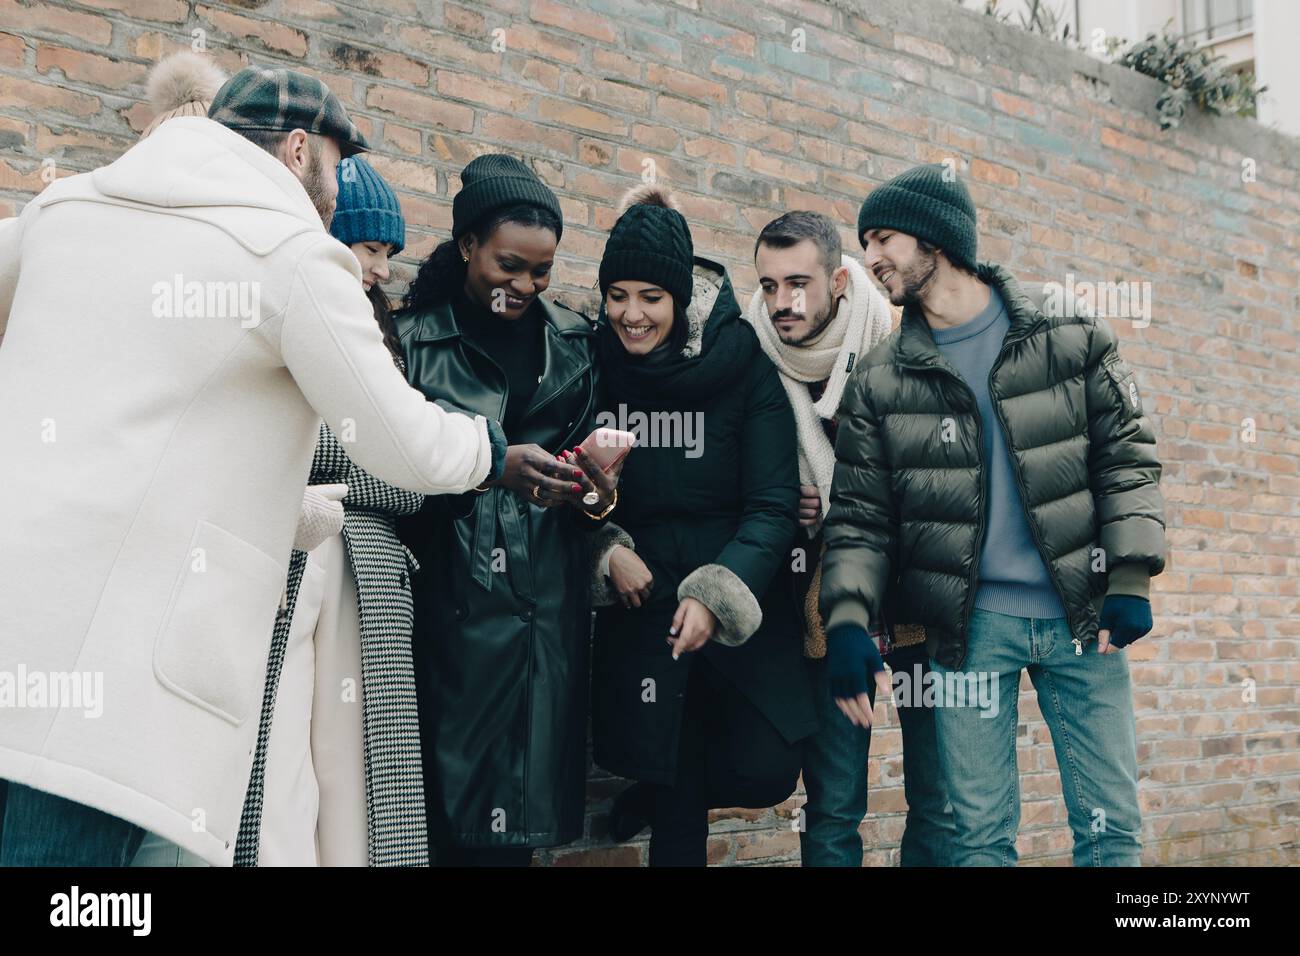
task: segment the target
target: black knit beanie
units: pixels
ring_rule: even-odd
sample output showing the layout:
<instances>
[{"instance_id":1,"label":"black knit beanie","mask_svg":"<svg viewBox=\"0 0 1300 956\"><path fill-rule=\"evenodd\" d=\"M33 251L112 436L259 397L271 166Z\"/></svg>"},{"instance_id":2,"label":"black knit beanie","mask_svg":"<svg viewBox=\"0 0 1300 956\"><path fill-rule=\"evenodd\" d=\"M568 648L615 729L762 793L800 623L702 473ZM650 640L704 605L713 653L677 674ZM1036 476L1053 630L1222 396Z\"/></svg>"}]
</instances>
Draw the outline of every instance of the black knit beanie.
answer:
<instances>
[{"instance_id":1,"label":"black knit beanie","mask_svg":"<svg viewBox=\"0 0 1300 956\"><path fill-rule=\"evenodd\" d=\"M622 202L623 211L611 230L599 268L599 285L603 296L612 282L627 280L648 282L660 286L673 296L674 303L684 309L690 302L693 290L693 242L688 225L666 189L654 185L638 187L627 193Z\"/></svg>"},{"instance_id":2,"label":"black knit beanie","mask_svg":"<svg viewBox=\"0 0 1300 956\"><path fill-rule=\"evenodd\" d=\"M966 187L954 174L946 181L948 167L940 163L915 166L872 191L861 206L858 219L858 239L864 247L863 234L869 229L894 229L923 240L942 249L953 263L975 272L977 257L976 210Z\"/></svg>"},{"instance_id":3,"label":"black knit beanie","mask_svg":"<svg viewBox=\"0 0 1300 956\"><path fill-rule=\"evenodd\" d=\"M453 200L453 214L452 237L459 238L480 220L495 210L510 206L521 205L537 206L553 213L562 227L562 212L557 198L552 190L528 167L518 159L504 154L486 154L475 159L465 166L461 174L462 187ZM561 233L557 228L557 240Z\"/></svg>"}]
</instances>

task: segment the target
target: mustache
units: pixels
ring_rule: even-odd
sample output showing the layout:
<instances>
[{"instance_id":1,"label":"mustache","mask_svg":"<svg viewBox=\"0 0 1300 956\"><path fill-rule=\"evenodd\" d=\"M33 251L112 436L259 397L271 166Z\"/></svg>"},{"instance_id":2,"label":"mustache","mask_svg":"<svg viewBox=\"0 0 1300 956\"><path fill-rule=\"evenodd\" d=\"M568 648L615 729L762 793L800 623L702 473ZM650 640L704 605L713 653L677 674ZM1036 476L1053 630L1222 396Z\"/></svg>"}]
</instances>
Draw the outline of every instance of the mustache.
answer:
<instances>
[{"instance_id":1,"label":"mustache","mask_svg":"<svg viewBox=\"0 0 1300 956\"><path fill-rule=\"evenodd\" d=\"M772 321L778 321L784 319L791 319L802 320L806 317L804 313L797 313L788 308L779 310L770 316Z\"/></svg>"}]
</instances>

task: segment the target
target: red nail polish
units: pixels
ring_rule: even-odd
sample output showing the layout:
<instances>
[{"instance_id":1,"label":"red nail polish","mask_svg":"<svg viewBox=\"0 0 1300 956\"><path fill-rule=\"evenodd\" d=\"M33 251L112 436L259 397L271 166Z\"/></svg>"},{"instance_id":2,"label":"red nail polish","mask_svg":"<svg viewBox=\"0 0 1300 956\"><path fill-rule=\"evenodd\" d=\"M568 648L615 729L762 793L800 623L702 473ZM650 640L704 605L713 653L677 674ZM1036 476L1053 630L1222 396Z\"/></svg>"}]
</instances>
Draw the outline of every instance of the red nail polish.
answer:
<instances>
[{"instance_id":1,"label":"red nail polish","mask_svg":"<svg viewBox=\"0 0 1300 956\"><path fill-rule=\"evenodd\" d=\"M571 489L576 493L581 491L582 489L581 485L574 483Z\"/></svg>"}]
</instances>

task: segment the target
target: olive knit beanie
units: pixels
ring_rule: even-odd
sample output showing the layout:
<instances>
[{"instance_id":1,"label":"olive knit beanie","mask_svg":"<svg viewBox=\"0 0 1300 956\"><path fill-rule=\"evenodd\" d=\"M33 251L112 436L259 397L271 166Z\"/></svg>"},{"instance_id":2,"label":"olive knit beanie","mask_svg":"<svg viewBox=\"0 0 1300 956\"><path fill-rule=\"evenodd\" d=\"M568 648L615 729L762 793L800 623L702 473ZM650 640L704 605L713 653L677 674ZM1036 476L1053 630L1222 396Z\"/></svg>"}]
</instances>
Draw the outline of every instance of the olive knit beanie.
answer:
<instances>
[{"instance_id":1,"label":"olive knit beanie","mask_svg":"<svg viewBox=\"0 0 1300 956\"><path fill-rule=\"evenodd\" d=\"M858 239L865 248L863 234L869 229L894 229L940 247L952 262L974 272L977 256L976 210L965 185L943 164L927 164L913 167L872 191L861 206L858 221Z\"/></svg>"}]
</instances>

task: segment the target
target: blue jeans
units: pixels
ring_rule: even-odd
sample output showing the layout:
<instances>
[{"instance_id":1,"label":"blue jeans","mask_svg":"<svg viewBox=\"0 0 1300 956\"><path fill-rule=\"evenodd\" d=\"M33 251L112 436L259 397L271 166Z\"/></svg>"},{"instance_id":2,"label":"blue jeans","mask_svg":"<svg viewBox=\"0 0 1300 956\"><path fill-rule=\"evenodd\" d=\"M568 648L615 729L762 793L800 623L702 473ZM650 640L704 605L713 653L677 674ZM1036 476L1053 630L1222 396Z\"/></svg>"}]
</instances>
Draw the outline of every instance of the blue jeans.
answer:
<instances>
[{"instance_id":1,"label":"blue jeans","mask_svg":"<svg viewBox=\"0 0 1300 956\"><path fill-rule=\"evenodd\" d=\"M1017 863L1016 839L1021 812L1016 762L1020 670L1027 668L1053 741L1074 844L1073 859L1076 866L1140 866L1140 814L1137 791L1136 734L1127 661L1123 653L1100 655L1092 642L1078 655L1066 619L1019 618L976 608L969 621L967 655L960 673L931 662L935 674L977 681L981 688L982 706L961 706L939 706L936 714L940 755L957 826L954 864L961 866L1008 866Z\"/></svg>"},{"instance_id":2,"label":"blue jeans","mask_svg":"<svg viewBox=\"0 0 1300 956\"><path fill-rule=\"evenodd\" d=\"M38 867L61 866L88 867L120 867L129 865L147 832L140 827L91 807L10 781L0 848L0 867Z\"/></svg>"},{"instance_id":3,"label":"blue jeans","mask_svg":"<svg viewBox=\"0 0 1300 956\"><path fill-rule=\"evenodd\" d=\"M800 835L802 866L861 866L863 848L859 828L868 808L867 769L871 729L855 727L840 711L830 694L824 660L808 661L819 709L819 731L804 742L803 778L808 801L803 805L804 829ZM933 709L901 706L897 710L902 731L905 793L908 809L900 853L901 866L948 866L955 826L938 763ZM892 669L911 671L913 666L929 667L922 646L895 651L887 659ZM874 703L874 684L868 689Z\"/></svg>"}]
</instances>

